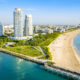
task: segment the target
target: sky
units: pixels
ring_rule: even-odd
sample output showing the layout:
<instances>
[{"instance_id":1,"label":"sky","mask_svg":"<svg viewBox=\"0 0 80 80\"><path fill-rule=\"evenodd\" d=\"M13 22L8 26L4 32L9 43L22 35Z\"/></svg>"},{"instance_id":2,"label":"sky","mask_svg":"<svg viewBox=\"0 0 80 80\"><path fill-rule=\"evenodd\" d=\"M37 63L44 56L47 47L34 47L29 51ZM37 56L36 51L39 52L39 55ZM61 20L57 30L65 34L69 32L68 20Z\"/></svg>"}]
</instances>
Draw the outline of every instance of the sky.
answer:
<instances>
[{"instance_id":1,"label":"sky","mask_svg":"<svg viewBox=\"0 0 80 80\"><path fill-rule=\"evenodd\" d=\"M13 24L13 12L15 8L21 8L23 12L23 17L25 17L25 14L32 14L33 18L32 17L33 21L33 24L43 24L48 25L46 24L58 25L62 25L66 24L70 25L74 24L72 25L76 24L80 24L80 0L0 0L0 22L4 24Z\"/></svg>"}]
</instances>

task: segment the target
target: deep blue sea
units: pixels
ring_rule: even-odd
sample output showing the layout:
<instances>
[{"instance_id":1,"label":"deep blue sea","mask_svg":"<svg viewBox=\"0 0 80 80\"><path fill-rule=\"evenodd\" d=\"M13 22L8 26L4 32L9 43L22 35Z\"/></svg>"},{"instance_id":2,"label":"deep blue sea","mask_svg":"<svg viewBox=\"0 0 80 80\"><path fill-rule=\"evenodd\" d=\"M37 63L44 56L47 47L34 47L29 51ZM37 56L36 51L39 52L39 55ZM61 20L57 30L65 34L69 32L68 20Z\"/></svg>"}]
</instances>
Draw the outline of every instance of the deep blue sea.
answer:
<instances>
[{"instance_id":1,"label":"deep blue sea","mask_svg":"<svg viewBox=\"0 0 80 80\"><path fill-rule=\"evenodd\" d=\"M26 61L22 59L9 55L2 52L0 52L0 80L68 80L66 79L65 79L57 75L44 70L44 67L35 63L29 62L30 61Z\"/></svg>"},{"instance_id":2,"label":"deep blue sea","mask_svg":"<svg viewBox=\"0 0 80 80\"><path fill-rule=\"evenodd\" d=\"M80 56L80 32L73 40L73 45L78 55Z\"/></svg>"}]
</instances>

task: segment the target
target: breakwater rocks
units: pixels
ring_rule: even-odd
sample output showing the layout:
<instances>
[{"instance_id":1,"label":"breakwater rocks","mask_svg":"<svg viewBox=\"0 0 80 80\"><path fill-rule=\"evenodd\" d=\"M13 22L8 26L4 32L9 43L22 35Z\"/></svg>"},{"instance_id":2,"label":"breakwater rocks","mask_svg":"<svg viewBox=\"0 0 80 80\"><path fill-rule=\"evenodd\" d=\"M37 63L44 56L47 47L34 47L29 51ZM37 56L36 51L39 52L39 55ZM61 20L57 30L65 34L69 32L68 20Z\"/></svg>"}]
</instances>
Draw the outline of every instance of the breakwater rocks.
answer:
<instances>
[{"instance_id":1,"label":"breakwater rocks","mask_svg":"<svg viewBox=\"0 0 80 80\"><path fill-rule=\"evenodd\" d=\"M18 53L7 50L0 48L0 52L3 52L13 56L19 57L19 58L33 62L37 63L41 65L45 65L43 64L48 60L44 60L38 59L37 58L28 56Z\"/></svg>"},{"instance_id":2,"label":"breakwater rocks","mask_svg":"<svg viewBox=\"0 0 80 80\"><path fill-rule=\"evenodd\" d=\"M48 61L52 61L50 60L46 60L38 59L34 57L30 57L25 55L14 52L0 48L0 52L2 52L10 54L10 55L18 57L23 59L26 60L37 63L37 64L44 65L44 67L47 71L52 72L52 73L63 77L69 80L80 80L80 73L78 72L73 71L66 69L55 66L47 65L46 62Z\"/></svg>"},{"instance_id":3,"label":"breakwater rocks","mask_svg":"<svg viewBox=\"0 0 80 80\"><path fill-rule=\"evenodd\" d=\"M54 74L56 74L65 78L69 80L80 80L80 73L78 72L73 71L66 69L55 66L54 67L49 65L45 65L47 64L44 65L46 70L53 73Z\"/></svg>"}]
</instances>

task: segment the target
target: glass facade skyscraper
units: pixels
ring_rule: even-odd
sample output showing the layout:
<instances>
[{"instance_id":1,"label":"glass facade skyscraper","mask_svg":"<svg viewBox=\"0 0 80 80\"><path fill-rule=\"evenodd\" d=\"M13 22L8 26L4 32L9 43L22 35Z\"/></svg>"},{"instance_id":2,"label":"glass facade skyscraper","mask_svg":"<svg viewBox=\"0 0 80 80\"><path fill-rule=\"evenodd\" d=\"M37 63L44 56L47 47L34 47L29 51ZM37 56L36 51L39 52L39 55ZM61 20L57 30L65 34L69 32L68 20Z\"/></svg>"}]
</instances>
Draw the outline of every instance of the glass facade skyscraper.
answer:
<instances>
[{"instance_id":1,"label":"glass facade skyscraper","mask_svg":"<svg viewBox=\"0 0 80 80\"><path fill-rule=\"evenodd\" d=\"M22 12L20 8L15 8L14 15L14 37L23 37L23 24L22 26L23 22L22 20L23 16L22 18Z\"/></svg>"},{"instance_id":2,"label":"glass facade skyscraper","mask_svg":"<svg viewBox=\"0 0 80 80\"><path fill-rule=\"evenodd\" d=\"M4 32L3 26L0 22L0 36L3 36Z\"/></svg>"},{"instance_id":3,"label":"glass facade skyscraper","mask_svg":"<svg viewBox=\"0 0 80 80\"><path fill-rule=\"evenodd\" d=\"M25 36L32 35L33 35L33 31L32 20L32 15L29 14L25 16L25 21L24 30L24 34Z\"/></svg>"}]
</instances>

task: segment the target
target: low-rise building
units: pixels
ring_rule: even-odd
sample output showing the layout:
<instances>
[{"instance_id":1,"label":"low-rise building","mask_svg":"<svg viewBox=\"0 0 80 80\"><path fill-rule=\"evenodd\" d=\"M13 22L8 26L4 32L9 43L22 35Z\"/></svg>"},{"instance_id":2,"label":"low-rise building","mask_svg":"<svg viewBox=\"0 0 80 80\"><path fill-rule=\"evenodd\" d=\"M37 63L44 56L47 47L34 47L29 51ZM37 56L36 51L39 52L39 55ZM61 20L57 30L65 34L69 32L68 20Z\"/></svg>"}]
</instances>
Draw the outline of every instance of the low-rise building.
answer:
<instances>
[{"instance_id":1,"label":"low-rise building","mask_svg":"<svg viewBox=\"0 0 80 80\"><path fill-rule=\"evenodd\" d=\"M53 33L53 29L48 29L48 33L51 33L49 34Z\"/></svg>"},{"instance_id":2,"label":"low-rise building","mask_svg":"<svg viewBox=\"0 0 80 80\"><path fill-rule=\"evenodd\" d=\"M7 34L14 33L13 25L6 25L8 26L4 26L4 33Z\"/></svg>"},{"instance_id":3,"label":"low-rise building","mask_svg":"<svg viewBox=\"0 0 80 80\"><path fill-rule=\"evenodd\" d=\"M65 32L65 29L64 28L60 29L61 28L57 29L57 31L63 33L61 32Z\"/></svg>"}]
</instances>

